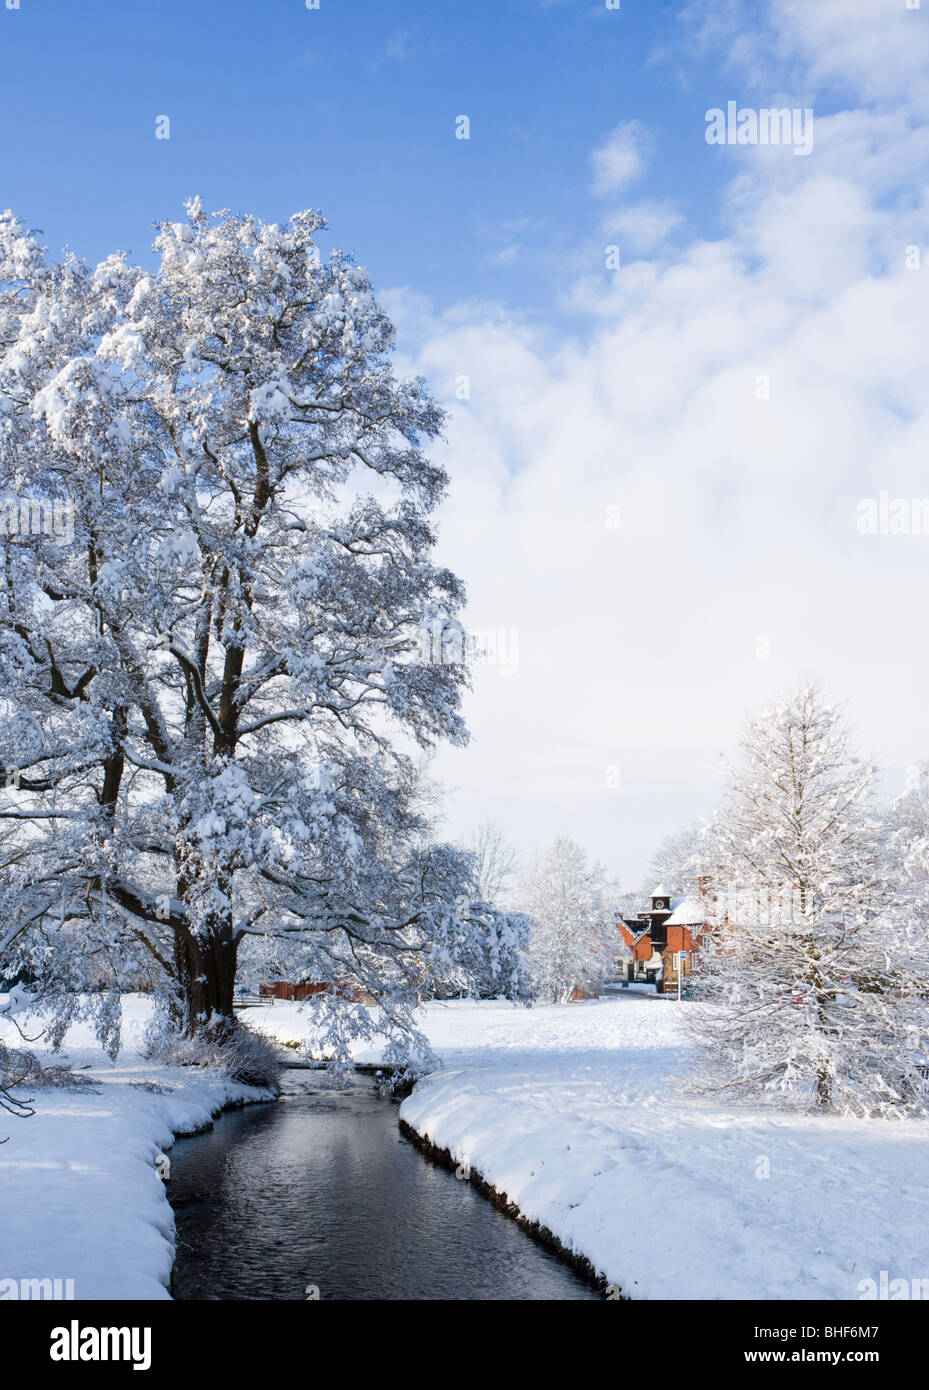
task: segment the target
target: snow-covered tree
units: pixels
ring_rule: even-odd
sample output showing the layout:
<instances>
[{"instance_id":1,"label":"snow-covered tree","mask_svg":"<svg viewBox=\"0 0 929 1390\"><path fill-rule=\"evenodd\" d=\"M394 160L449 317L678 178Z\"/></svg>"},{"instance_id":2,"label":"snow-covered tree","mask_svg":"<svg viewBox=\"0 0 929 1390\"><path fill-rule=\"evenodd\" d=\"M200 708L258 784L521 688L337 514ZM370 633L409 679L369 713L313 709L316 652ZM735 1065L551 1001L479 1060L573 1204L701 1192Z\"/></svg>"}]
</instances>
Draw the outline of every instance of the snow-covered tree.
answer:
<instances>
[{"instance_id":1,"label":"snow-covered tree","mask_svg":"<svg viewBox=\"0 0 929 1390\"><path fill-rule=\"evenodd\" d=\"M460 925L457 937L449 940L444 951L435 950L430 959L430 974L424 982L423 993L432 997L504 998L525 1003L530 1002L535 993L527 955L531 928L530 918L525 913L505 911L483 901L467 899L459 904L457 917Z\"/></svg>"},{"instance_id":2,"label":"snow-covered tree","mask_svg":"<svg viewBox=\"0 0 929 1390\"><path fill-rule=\"evenodd\" d=\"M467 843L466 848L473 860L474 884L475 894L480 900L498 905L513 881L518 868L519 859L516 850L507 840L502 830L495 822L488 820L478 825Z\"/></svg>"},{"instance_id":3,"label":"snow-covered tree","mask_svg":"<svg viewBox=\"0 0 929 1390\"><path fill-rule=\"evenodd\" d=\"M668 836L663 840L654 854L649 871L649 882L661 882L672 897L681 897L693 894L698 881L708 870L710 861L705 825L698 821L689 826L685 830Z\"/></svg>"},{"instance_id":4,"label":"snow-covered tree","mask_svg":"<svg viewBox=\"0 0 929 1390\"><path fill-rule=\"evenodd\" d=\"M912 922L921 924L923 930L929 937L929 762L922 762L909 770L907 787L901 795L893 799L882 820L882 845L886 895Z\"/></svg>"},{"instance_id":5,"label":"snow-covered tree","mask_svg":"<svg viewBox=\"0 0 929 1390\"><path fill-rule=\"evenodd\" d=\"M77 991L93 980L100 1035L112 1045L118 1024L118 990L145 963L179 1002L186 1031L230 1032L238 958L252 937L292 944L308 976L349 985L379 1001L382 1026L405 1034L425 957L469 934L455 913L468 865L461 852L431 843L414 765L398 744L467 740L457 706L466 672L459 661L427 662L421 632L454 625L463 590L456 576L433 564L430 516L447 486L445 473L423 450L441 429L443 416L418 379L396 380L390 365L393 331L362 269L337 250L324 260L314 241L323 219L305 211L280 226L225 212L209 219L194 199L186 221L160 226L158 270L145 274L116 253L94 269L71 257L55 264L10 213L0 217L0 470L7 495L0 616L0 756L8 774L0 808L0 957L11 971L26 963L65 1026Z\"/></svg>"},{"instance_id":6,"label":"snow-covered tree","mask_svg":"<svg viewBox=\"0 0 929 1390\"><path fill-rule=\"evenodd\" d=\"M539 994L556 1002L566 1001L575 989L594 990L608 977L622 949L616 922L616 895L599 864L591 863L585 850L567 837L558 837L547 850L535 856L526 867L519 888L520 905L532 920L529 955L530 968Z\"/></svg>"},{"instance_id":7,"label":"snow-covered tree","mask_svg":"<svg viewBox=\"0 0 929 1390\"><path fill-rule=\"evenodd\" d=\"M849 752L847 729L839 711L814 684L808 683L749 722L724 803L712 824L712 840L722 875L715 925L702 939L697 978L707 1007L694 1010L690 1016L704 1047L709 1084L747 1095L774 1093L863 1115L921 1110L927 1099L917 1065L926 1035L925 933L913 932L910 916L894 911L883 881L879 825L868 803L874 768Z\"/></svg>"}]
</instances>

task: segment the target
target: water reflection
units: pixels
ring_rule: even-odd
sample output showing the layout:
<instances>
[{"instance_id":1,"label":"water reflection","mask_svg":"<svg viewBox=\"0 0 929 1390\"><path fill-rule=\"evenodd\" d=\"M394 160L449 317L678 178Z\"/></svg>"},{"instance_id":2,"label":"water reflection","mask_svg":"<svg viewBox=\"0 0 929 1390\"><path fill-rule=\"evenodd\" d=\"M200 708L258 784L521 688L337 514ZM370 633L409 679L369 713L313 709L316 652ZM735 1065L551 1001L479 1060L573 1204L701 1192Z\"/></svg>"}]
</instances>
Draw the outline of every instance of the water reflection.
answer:
<instances>
[{"instance_id":1,"label":"water reflection","mask_svg":"<svg viewBox=\"0 0 929 1390\"><path fill-rule=\"evenodd\" d=\"M598 1296L465 1183L429 1163L397 1131L397 1106L376 1096L371 1081L358 1077L345 1092L317 1073L287 1072L284 1101L222 1116L208 1134L178 1141L172 1152L170 1196L175 1209L178 1243L172 1291L177 1299L305 1299L316 1288L320 1299L581 1300Z\"/></svg>"}]
</instances>

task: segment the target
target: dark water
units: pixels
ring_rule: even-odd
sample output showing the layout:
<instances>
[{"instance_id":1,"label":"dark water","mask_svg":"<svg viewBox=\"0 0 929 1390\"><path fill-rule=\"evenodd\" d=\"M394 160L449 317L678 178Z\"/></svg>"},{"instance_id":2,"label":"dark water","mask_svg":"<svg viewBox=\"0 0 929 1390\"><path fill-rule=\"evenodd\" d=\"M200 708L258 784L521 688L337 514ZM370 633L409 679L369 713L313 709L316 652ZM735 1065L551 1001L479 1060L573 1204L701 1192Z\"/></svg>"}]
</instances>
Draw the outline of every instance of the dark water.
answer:
<instances>
[{"instance_id":1,"label":"dark water","mask_svg":"<svg viewBox=\"0 0 929 1390\"><path fill-rule=\"evenodd\" d=\"M428 1162L397 1130L397 1104L377 1096L369 1079L356 1078L344 1092L316 1072L287 1072L284 1100L223 1115L208 1134L178 1141L172 1150L169 1194L175 1210L178 1244L172 1289L175 1299L302 1300L313 1285L320 1299L375 1300L585 1300L599 1297L466 1183Z\"/></svg>"}]
</instances>

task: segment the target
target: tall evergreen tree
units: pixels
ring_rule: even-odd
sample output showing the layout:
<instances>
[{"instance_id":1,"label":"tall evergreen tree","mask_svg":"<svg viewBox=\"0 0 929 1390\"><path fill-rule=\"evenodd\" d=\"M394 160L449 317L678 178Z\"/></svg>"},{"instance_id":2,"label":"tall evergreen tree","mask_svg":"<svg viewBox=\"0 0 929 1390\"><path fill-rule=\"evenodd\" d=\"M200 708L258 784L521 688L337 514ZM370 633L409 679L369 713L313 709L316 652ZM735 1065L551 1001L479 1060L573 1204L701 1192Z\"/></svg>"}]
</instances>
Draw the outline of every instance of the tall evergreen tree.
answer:
<instances>
[{"instance_id":1,"label":"tall evergreen tree","mask_svg":"<svg viewBox=\"0 0 929 1390\"><path fill-rule=\"evenodd\" d=\"M742 757L712 827L713 850L726 883L719 899L718 921L704 939L699 959L699 979L707 1005L690 1015L703 1047L710 1084L749 1095L771 1092L861 1114L920 1111L927 1100L918 1066L927 1022L924 979L926 949L916 949L906 914L896 910L887 892L878 822L868 804L874 769L850 753L847 729L838 709L814 684L807 683L750 722L742 743Z\"/></svg>"}]
</instances>

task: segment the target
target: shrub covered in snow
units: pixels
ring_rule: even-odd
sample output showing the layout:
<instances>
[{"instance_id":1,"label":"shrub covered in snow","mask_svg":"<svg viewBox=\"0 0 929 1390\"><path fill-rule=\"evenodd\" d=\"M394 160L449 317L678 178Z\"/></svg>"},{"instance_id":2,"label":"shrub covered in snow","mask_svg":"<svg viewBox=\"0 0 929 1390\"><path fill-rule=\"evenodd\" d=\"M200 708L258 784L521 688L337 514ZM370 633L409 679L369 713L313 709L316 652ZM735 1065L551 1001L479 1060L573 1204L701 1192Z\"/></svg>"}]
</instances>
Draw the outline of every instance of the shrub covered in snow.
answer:
<instances>
[{"instance_id":1,"label":"shrub covered in snow","mask_svg":"<svg viewBox=\"0 0 929 1390\"><path fill-rule=\"evenodd\" d=\"M285 1066L277 1043L239 1023L222 1038L205 1034L188 1037L162 1023L150 1028L143 1049L146 1056L163 1064L221 1069L232 1079L241 1083L277 1092L281 1073Z\"/></svg>"}]
</instances>

